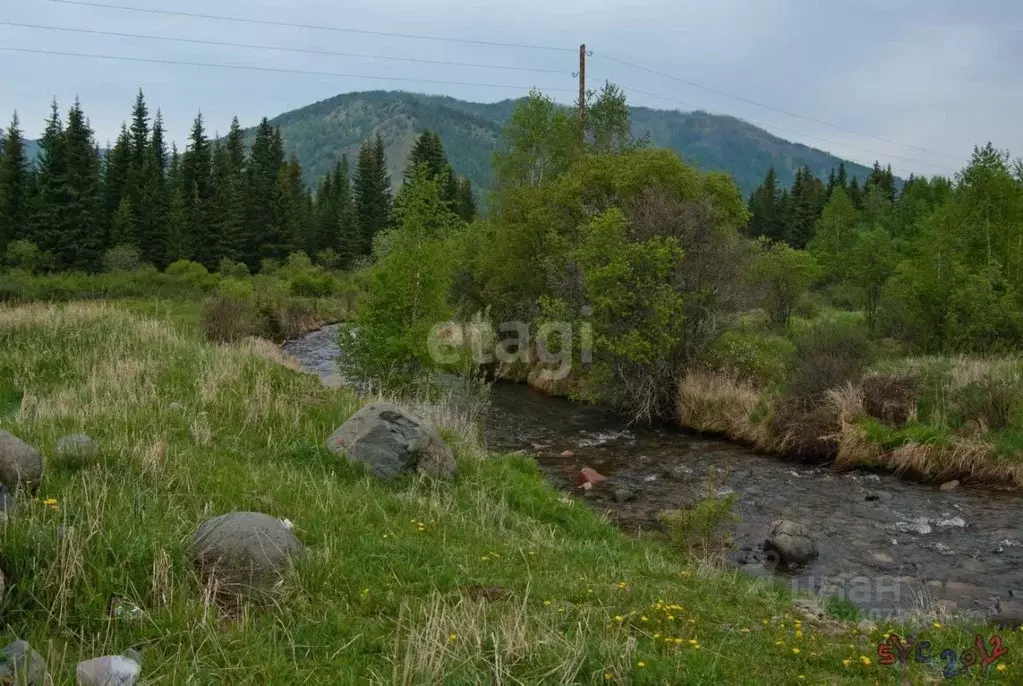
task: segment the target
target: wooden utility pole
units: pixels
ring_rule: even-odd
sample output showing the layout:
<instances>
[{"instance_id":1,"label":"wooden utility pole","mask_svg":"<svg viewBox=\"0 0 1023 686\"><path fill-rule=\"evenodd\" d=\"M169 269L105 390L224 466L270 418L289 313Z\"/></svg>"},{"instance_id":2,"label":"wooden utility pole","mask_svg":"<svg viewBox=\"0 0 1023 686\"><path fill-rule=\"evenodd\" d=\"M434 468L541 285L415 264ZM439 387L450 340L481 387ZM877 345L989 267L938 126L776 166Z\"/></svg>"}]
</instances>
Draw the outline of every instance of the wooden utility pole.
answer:
<instances>
[{"instance_id":1,"label":"wooden utility pole","mask_svg":"<svg viewBox=\"0 0 1023 686\"><path fill-rule=\"evenodd\" d=\"M585 78L586 56L586 45L581 44L579 54L579 91L578 114L581 123L584 124L586 116L586 89Z\"/></svg>"}]
</instances>

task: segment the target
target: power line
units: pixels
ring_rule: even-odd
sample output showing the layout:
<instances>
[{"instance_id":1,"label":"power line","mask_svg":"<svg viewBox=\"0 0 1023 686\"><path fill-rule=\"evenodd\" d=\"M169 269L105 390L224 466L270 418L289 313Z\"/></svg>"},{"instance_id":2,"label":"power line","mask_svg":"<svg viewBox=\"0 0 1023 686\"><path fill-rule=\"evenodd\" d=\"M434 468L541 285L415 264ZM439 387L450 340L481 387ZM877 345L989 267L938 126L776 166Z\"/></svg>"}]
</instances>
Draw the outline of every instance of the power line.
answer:
<instances>
[{"instance_id":1,"label":"power line","mask_svg":"<svg viewBox=\"0 0 1023 686\"><path fill-rule=\"evenodd\" d=\"M76 0L48 0L52 2L62 4L170 16L205 19L282 27L388 37L499 47L551 51L575 52L575 48L568 48L555 46L498 42L481 40L389 32L333 26L314 25L231 16L196 13L149 8Z\"/></svg>"},{"instance_id":2,"label":"power line","mask_svg":"<svg viewBox=\"0 0 1023 686\"><path fill-rule=\"evenodd\" d=\"M957 156L873 135L803 115L721 90L674 76L640 65L613 57L604 53L597 53L597 55L611 61L689 86L739 101L802 120L857 135L874 139L882 142L916 150L949 159L958 159Z\"/></svg>"},{"instance_id":3,"label":"power line","mask_svg":"<svg viewBox=\"0 0 1023 686\"><path fill-rule=\"evenodd\" d=\"M847 143L835 141L797 131L775 126L769 127L754 121L748 120L751 124L767 130L772 129L793 135L818 141L829 144L856 150L878 156L877 160L889 158L942 170L951 173L955 173L952 168L942 165L912 158L908 158L878 151ZM625 90L697 110L693 105L671 98L661 96L651 92L626 86L621 86Z\"/></svg>"},{"instance_id":4,"label":"power line","mask_svg":"<svg viewBox=\"0 0 1023 686\"><path fill-rule=\"evenodd\" d=\"M0 50L5 51L35 54L136 62L154 64L187 66L291 74L309 75L385 81L393 81L493 88L502 88L520 90L528 90L530 86L415 78L409 78L369 75L324 71L294 69L245 65L237 65L164 59L71 52L0 46ZM575 88L565 88L551 87L544 90L575 92Z\"/></svg>"},{"instance_id":5,"label":"power line","mask_svg":"<svg viewBox=\"0 0 1023 686\"><path fill-rule=\"evenodd\" d=\"M513 66L433 60L420 58L411 58L299 48L230 42L118 32L71 27L63 27L4 21L0 21L0 25L23 28L70 32L84 34L196 44L225 47L279 51L330 56L360 58L440 65L555 74L568 74L563 70Z\"/></svg>"}]
</instances>

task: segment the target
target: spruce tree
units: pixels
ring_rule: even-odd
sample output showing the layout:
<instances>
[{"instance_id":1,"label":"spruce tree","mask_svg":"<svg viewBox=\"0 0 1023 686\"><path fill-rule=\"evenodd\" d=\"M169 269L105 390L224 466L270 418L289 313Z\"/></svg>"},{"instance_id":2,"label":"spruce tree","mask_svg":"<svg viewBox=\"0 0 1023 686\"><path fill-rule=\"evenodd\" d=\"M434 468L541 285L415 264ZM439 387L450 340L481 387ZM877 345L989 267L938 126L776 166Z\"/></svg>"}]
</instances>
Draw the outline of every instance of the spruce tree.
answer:
<instances>
[{"instance_id":1,"label":"spruce tree","mask_svg":"<svg viewBox=\"0 0 1023 686\"><path fill-rule=\"evenodd\" d=\"M140 88L133 107L131 129L132 168L136 173L140 172L144 165L149 147L149 113L143 92Z\"/></svg>"},{"instance_id":2,"label":"spruce tree","mask_svg":"<svg viewBox=\"0 0 1023 686\"><path fill-rule=\"evenodd\" d=\"M105 246L102 189L99 157L91 128L77 100L69 111L65 137L66 171L62 185L64 199L55 232L46 248L54 257L56 266L63 269L98 270L101 265L102 253Z\"/></svg>"},{"instance_id":3,"label":"spruce tree","mask_svg":"<svg viewBox=\"0 0 1023 686\"><path fill-rule=\"evenodd\" d=\"M777 181L776 171L772 165L768 171L763 182L754 191L749 200L749 208L750 218L747 230L748 235L755 237L764 236L771 239L780 239L782 226L781 217L780 196Z\"/></svg>"},{"instance_id":4,"label":"spruce tree","mask_svg":"<svg viewBox=\"0 0 1023 686\"><path fill-rule=\"evenodd\" d=\"M284 161L283 151L280 138L265 117L257 127L256 134L245 171L245 202L247 207L245 226L245 261L252 272L258 270L262 259L269 256L264 253L263 246L269 242L271 236L278 236L280 232L276 203L277 178Z\"/></svg>"},{"instance_id":5,"label":"spruce tree","mask_svg":"<svg viewBox=\"0 0 1023 686\"><path fill-rule=\"evenodd\" d=\"M30 185L30 168L25 155L24 140L20 129L18 116L16 111L8 128L0 137L2 144L0 148L0 256L9 242L22 238L26 230Z\"/></svg>"},{"instance_id":6,"label":"spruce tree","mask_svg":"<svg viewBox=\"0 0 1023 686\"><path fill-rule=\"evenodd\" d=\"M130 199L127 197L123 197L116 212L111 219L110 225L109 246L111 247L125 245L130 245L137 246L137 241L134 234L135 228L135 220Z\"/></svg>"},{"instance_id":7,"label":"spruce tree","mask_svg":"<svg viewBox=\"0 0 1023 686\"><path fill-rule=\"evenodd\" d=\"M120 133L113 147L107 154L105 167L104 206L106 216L110 222L118 211L122 199L130 195L129 190L129 183L132 172L132 163L133 155L131 135L126 125L122 124Z\"/></svg>"},{"instance_id":8,"label":"spruce tree","mask_svg":"<svg viewBox=\"0 0 1023 686\"><path fill-rule=\"evenodd\" d=\"M336 220L337 224L333 247L338 253L342 265L349 265L358 253L360 242L356 215L355 204L352 194L352 188L349 163L347 156L342 155L336 167L333 178L334 203L336 210Z\"/></svg>"},{"instance_id":9,"label":"spruce tree","mask_svg":"<svg viewBox=\"0 0 1023 686\"><path fill-rule=\"evenodd\" d=\"M471 222L476 218L477 210L477 205L475 195L469 178L464 178L459 182L454 207L455 213L465 222Z\"/></svg>"},{"instance_id":10,"label":"spruce tree","mask_svg":"<svg viewBox=\"0 0 1023 686\"><path fill-rule=\"evenodd\" d=\"M187 222L185 242L189 247L189 258L208 265L212 262L213 241L209 228L211 195L212 155L211 144L206 134L201 111L194 121L190 136L188 148L181 158L181 189L186 211Z\"/></svg>"},{"instance_id":11,"label":"spruce tree","mask_svg":"<svg viewBox=\"0 0 1023 686\"><path fill-rule=\"evenodd\" d=\"M213 160L212 193L210 212L211 231L214 248L209 255L209 267L214 268L225 258L235 261L242 260L244 249L244 218L242 198L241 177L236 173L231 151L227 145L216 144L214 149Z\"/></svg>"},{"instance_id":12,"label":"spruce tree","mask_svg":"<svg viewBox=\"0 0 1023 686\"><path fill-rule=\"evenodd\" d=\"M54 236L60 221L61 207L65 201L63 194L63 187L67 164L67 159L63 125L56 100L51 103L51 113L40 141L40 150L37 163L36 190L33 200L31 224L25 238L44 251L57 240Z\"/></svg>"},{"instance_id":13,"label":"spruce tree","mask_svg":"<svg viewBox=\"0 0 1023 686\"><path fill-rule=\"evenodd\" d=\"M276 210L278 220L274 225L275 231L267 235L263 248L263 258L283 260L290 254L306 244L307 238L305 231L309 224L307 220L308 202L303 181L301 168L297 160L291 159L280 168L275 188Z\"/></svg>"},{"instance_id":14,"label":"spruce tree","mask_svg":"<svg viewBox=\"0 0 1023 686\"><path fill-rule=\"evenodd\" d=\"M244 173L246 159L244 133L236 115L232 120L229 131L225 141L225 145L230 164L230 173L234 176L239 176Z\"/></svg>"},{"instance_id":15,"label":"spruce tree","mask_svg":"<svg viewBox=\"0 0 1023 686\"><path fill-rule=\"evenodd\" d=\"M139 203L134 206L136 215L136 234L140 251L145 261L160 267L166 266L167 248L167 225L170 201L167 179L167 154L161 112L158 110L153 122L151 135L140 173L141 184L137 195Z\"/></svg>"},{"instance_id":16,"label":"spruce tree","mask_svg":"<svg viewBox=\"0 0 1023 686\"><path fill-rule=\"evenodd\" d=\"M389 226L391 220L392 202L390 182L382 138L379 134L373 142L367 141L361 146L354 179L354 189L356 213L360 242L359 254L365 255L371 252L375 235Z\"/></svg>"}]
</instances>

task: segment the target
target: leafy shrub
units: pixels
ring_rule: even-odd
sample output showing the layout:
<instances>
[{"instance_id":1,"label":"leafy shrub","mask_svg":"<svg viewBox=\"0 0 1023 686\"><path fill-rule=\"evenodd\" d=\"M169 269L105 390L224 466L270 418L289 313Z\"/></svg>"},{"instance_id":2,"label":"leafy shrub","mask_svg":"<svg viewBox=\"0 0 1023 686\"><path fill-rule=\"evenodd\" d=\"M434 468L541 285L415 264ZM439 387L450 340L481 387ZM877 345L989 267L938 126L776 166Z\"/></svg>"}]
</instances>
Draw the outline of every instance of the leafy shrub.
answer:
<instances>
[{"instance_id":1,"label":"leafy shrub","mask_svg":"<svg viewBox=\"0 0 1023 686\"><path fill-rule=\"evenodd\" d=\"M32 273L42 269L49 261L49 256L38 248L34 243L21 239L10 242L7 247L3 257L4 265L12 269L21 270Z\"/></svg>"},{"instance_id":2,"label":"leafy shrub","mask_svg":"<svg viewBox=\"0 0 1023 686\"><path fill-rule=\"evenodd\" d=\"M669 540L676 548L689 552L696 550L705 554L711 554L727 547L731 539L730 525L740 520L734 511L736 497L735 493L718 494L712 471L708 483L706 495L689 506L678 510L670 510L659 513L658 518L664 526Z\"/></svg>"},{"instance_id":3,"label":"leafy shrub","mask_svg":"<svg viewBox=\"0 0 1023 686\"><path fill-rule=\"evenodd\" d=\"M817 457L833 457L837 449L835 437L839 424L839 411L827 398L828 391L858 380L871 358L872 348L867 333L862 327L835 320L823 320L812 324L796 336L794 353L791 358L784 395L776 399L772 411L770 426L779 450L790 454Z\"/></svg>"},{"instance_id":4,"label":"leafy shrub","mask_svg":"<svg viewBox=\"0 0 1023 686\"><path fill-rule=\"evenodd\" d=\"M713 371L721 372L736 379L750 382L760 388L770 387L783 382L793 350L792 342L782 336L734 331L728 331L720 336L705 356L703 366Z\"/></svg>"},{"instance_id":5,"label":"leafy shrub","mask_svg":"<svg viewBox=\"0 0 1023 686\"><path fill-rule=\"evenodd\" d=\"M902 426L916 414L916 405L922 390L922 379L919 374L912 372L880 372L866 376L861 383L862 396L864 411L870 416L876 418L889 425Z\"/></svg>"},{"instance_id":6,"label":"leafy shrub","mask_svg":"<svg viewBox=\"0 0 1023 686\"><path fill-rule=\"evenodd\" d=\"M249 276L249 270L246 264L242 263L236 262L228 258L223 258L218 267L218 272L222 278L227 278L242 279Z\"/></svg>"},{"instance_id":7,"label":"leafy shrub","mask_svg":"<svg viewBox=\"0 0 1023 686\"><path fill-rule=\"evenodd\" d=\"M138 270L142 265L142 255L138 248L132 245L122 244L109 249L104 253L103 262L105 270L109 272L133 272Z\"/></svg>"},{"instance_id":8,"label":"leafy shrub","mask_svg":"<svg viewBox=\"0 0 1023 686\"><path fill-rule=\"evenodd\" d=\"M258 327L251 305L243 301L221 293L206 300L203 304L200 316L200 327L205 337L209 340L219 342L233 342L248 336L256 335Z\"/></svg>"},{"instance_id":9,"label":"leafy shrub","mask_svg":"<svg viewBox=\"0 0 1023 686\"><path fill-rule=\"evenodd\" d=\"M848 382L856 382L871 358L873 351L867 332L861 327L838 321L826 320L813 324L796 336L794 353L791 359L786 391L788 396L820 402L828 390L836 389Z\"/></svg>"},{"instance_id":10,"label":"leafy shrub","mask_svg":"<svg viewBox=\"0 0 1023 686\"><path fill-rule=\"evenodd\" d=\"M187 260L180 260L169 265L165 271L166 275L170 277L181 285L205 291L213 287L217 282L217 277L210 274L204 266L198 263Z\"/></svg>"},{"instance_id":11,"label":"leafy shrub","mask_svg":"<svg viewBox=\"0 0 1023 686\"><path fill-rule=\"evenodd\" d=\"M792 315L797 304L810 286L821 277L821 270L813 255L807 252L794 249L782 242L764 243L761 252L753 263L751 278L762 294L763 306L769 313L775 325L784 326Z\"/></svg>"},{"instance_id":12,"label":"leafy shrub","mask_svg":"<svg viewBox=\"0 0 1023 686\"><path fill-rule=\"evenodd\" d=\"M953 411L965 422L974 422L983 430L1001 431L1009 426L1012 412L1021 388L1011 380L999 378L992 374L988 374L981 378L970 382L955 391L952 401Z\"/></svg>"}]
</instances>

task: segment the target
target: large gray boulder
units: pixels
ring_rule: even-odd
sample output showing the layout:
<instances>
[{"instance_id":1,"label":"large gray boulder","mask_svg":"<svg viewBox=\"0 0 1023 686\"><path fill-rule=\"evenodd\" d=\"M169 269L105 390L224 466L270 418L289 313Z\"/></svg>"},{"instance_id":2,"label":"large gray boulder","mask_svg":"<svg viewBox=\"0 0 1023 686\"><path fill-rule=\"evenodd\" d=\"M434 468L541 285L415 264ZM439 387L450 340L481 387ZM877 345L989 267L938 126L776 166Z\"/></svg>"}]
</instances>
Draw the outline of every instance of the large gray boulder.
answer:
<instances>
[{"instance_id":1,"label":"large gray boulder","mask_svg":"<svg viewBox=\"0 0 1023 686\"><path fill-rule=\"evenodd\" d=\"M133 650L128 650L124 654L99 657L81 662L77 665L76 672L77 686L135 686L139 681L141 670L141 661L137 652Z\"/></svg>"},{"instance_id":2,"label":"large gray boulder","mask_svg":"<svg viewBox=\"0 0 1023 686\"><path fill-rule=\"evenodd\" d=\"M776 562L782 566L789 567L805 565L815 559L818 554L817 545L805 527L798 523L788 520L775 520L772 525L772 529L763 545L764 550L770 562Z\"/></svg>"},{"instance_id":3,"label":"large gray boulder","mask_svg":"<svg viewBox=\"0 0 1023 686\"><path fill-rule=\"evenodd\" d=\"M418 472L441 478L452 478L457 472L457 463L451 451L431 425L389 403L374 403L364 407L333 432L327 441L327 448L334 454L345 457L349 462L365 464L373 475L383 479L390 479L409 473Z\"/></svg>"},{"instance_id":4,"label":"large gray boulder","mask_svg":"<svg viewBox=\"0 0 1023 686\"><path fill-rule=\"evenodd\" d=\"M290 570L292 557L303 552L304 548L285 521L265 514L253 512L233 512L212 518L203 523L194 534L188 552L205 581L215 578L221 593L244 596L257 596L274 590Z\"/></svg>"},{"instance_id":5,"label":"large gray boulder","mask_svg":"<svg viewBox=\"0 0 1023 686\"><path fill-rule=\"evenodd\" d=\"M47 666L43 657L24 640L17 640L6 646L0 653L0 684L11 684L17 686L43 686L47 672Z\"/></svg>"},{"instance_id":6,"label":"large gray boulder","mask_svg":"<svg viewBox=\"0 0 1023 686\"><path fill-rule=\"evenodd\" d=\"M16 490L19 485L30 491L34 491L41 481L43 470L43 463L40 454L33 448L15 436L5 431L0 431L0 481L12 491Z\"/></svg>"},{"instance_id":7,"label":"large gray boulder","mask_svg":"<svg viewBox=\"0 0 1023 686\"><path fill-rule=\"evenodd\" d=\"M76 433L59 438L55 445L55 453L60 457L68 461L75 462L83 462L91 460L97 456L99 452L97 444L87 435L83 433Z\"/></svg>"}]
</instances>

